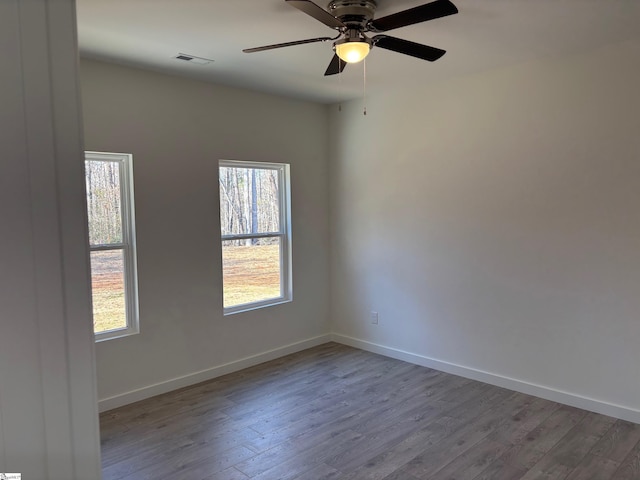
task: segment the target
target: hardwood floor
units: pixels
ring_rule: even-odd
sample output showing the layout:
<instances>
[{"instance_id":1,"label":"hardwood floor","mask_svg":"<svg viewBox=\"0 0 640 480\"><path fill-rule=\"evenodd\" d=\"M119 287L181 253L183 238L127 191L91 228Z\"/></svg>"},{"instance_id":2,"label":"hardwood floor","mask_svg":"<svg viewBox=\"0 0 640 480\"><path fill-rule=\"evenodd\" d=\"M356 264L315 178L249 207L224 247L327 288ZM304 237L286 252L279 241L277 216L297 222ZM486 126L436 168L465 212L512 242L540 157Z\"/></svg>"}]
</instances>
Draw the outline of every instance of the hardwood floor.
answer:
<instances>
[{"instance_id":1,"label":"hardwood floor","mask_svg":"<svg viewBox=\"0 0 640 480\"><path fill-rule=\"evenodd\" d=\"M640 479L640 425L622 421L336 344L331 343L102 414L101 427L104 479L265 480L375 479L380 480L625 480Z\"/></svg>"}]
</instances>

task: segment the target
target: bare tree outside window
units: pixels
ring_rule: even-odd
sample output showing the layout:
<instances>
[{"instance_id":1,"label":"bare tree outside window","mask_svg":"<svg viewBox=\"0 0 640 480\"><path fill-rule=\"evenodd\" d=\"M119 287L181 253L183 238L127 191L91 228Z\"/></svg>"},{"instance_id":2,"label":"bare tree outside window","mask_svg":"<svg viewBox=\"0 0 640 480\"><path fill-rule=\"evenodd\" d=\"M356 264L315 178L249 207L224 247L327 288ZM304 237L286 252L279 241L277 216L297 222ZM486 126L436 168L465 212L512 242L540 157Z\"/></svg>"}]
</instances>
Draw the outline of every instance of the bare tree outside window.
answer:
<instances>
[{"instance_id":1,"label":"bare tree outside window","mask_svg":"<svg viewBox=\"0 0 640 480\"><path fill-rule=\"evenodd\" d=\"M135 243L133 213L133 197L130 155L95 152L86 152L85 157L85 172L91 269L94 331L98 340L121 336L137 332L137 293L135 259Z\"/></svg>"},{"instance_id":2,"label":"bare tree outside window","mask_svg":"<svg viewBox=\"0 0 640 480\"><path fill-rule=\"evenodd\" d=\"M224 306L227 313L235 311L289 300L291 296L289 267L290 245L288 223L288 166L283 164L265 164L254 162L221 161L219 170L220 214L223 258Z\"/></svg>"}]
</instances>

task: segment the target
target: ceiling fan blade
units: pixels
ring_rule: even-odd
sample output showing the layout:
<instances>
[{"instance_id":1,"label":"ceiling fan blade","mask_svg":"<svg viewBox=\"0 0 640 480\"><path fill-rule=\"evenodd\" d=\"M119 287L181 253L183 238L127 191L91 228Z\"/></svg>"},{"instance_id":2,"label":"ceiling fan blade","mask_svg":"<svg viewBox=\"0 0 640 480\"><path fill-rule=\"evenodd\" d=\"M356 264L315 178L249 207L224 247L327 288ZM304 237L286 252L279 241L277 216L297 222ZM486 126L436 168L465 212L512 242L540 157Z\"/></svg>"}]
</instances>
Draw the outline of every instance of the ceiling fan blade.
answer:
<instances>
[{"instance_id":1,"label":"ceiling fan blade","mask_svg":"<svg viewBox=\"0 0 640 480\"><path fill-rule=\"evenodd\" d=\"M457 7L449 0L438 0L429 3L374 20L370 24L371 30L381 32L387 31L405 26L414 24L458 13Z\"/></svg>"},{"instance_id":2,"label":"ceiling fan blade","mask_svg":"<svg viewBox=\"0 0 640 480\"><path fill-rule=\"evenodd\" d=\"M346 66L346 62L342 61L335 53L334 56L324 75L326 76L338 74L342 72Z\"/></svg>"},{"instance_id":3,"label":"ceiling fan blade","mask_svg":"<svg viewBox=\"0 0 640 480\"><path fill-rule=\"evenodd\" d=\"M375 46L432 62L442 57L447 51L433 47L385 35L378 35L372 38L372 39Z\"/></svg>"},{"instance_id":4,"label":"ceiling fan blade","mask_svg":"<svg viewBox=\"0 0 640 480\"><path fill-rule=\"evenodd\" d=\"M328 26L335 29L346 28L345 24L321 7L309 0L284 0L289 4Z\"/></svg>"},{"instance_id":5,"label":"ceiling fan blade","mask_svg":"<svg viewBox=\"0 0 640 480\"><path fill-rule=\"evenodd\" d=\"M244 49L243 50L244 53L251 53L258 52L280 48L311 43L328 41L333 39L329 37L321 37L317 38L295 41L282 43L264 46L252 48Z\"/></svg>"}]
</instances>

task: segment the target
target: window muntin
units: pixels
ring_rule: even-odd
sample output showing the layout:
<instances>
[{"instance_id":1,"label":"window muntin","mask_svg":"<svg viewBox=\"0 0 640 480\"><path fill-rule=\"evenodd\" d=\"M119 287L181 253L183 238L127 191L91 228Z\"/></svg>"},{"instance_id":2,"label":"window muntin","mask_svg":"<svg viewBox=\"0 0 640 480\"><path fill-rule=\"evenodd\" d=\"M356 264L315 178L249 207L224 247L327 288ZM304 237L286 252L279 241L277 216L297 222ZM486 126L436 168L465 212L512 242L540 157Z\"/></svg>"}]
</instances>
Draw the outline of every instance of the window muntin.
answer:
<instances>
[{"instance_id":1,"label":"window muntin","mask_svg":"<svg viewBox=\"0 0 640 480\"><path fill-rule=\"evenodd\" d=\"M91 269L94 332L97 341L133 334L139 332L138 311L136 259L132 172L132 157L128 154L93 152L85 152L85 172Z\"/></svg>"},{"instance_id":2,"label":"window muntin","mask_svg":"<svg viewBox=\"0 0 640 480\"><path fill-rule=\"evenodd\" d=\"M221 226L224 312L228 314L290 301L292 297L290 262L291 256L290 223L289 166L285 164L222 160L219 165L220 215Z\"/></svg>"}]
</instances>

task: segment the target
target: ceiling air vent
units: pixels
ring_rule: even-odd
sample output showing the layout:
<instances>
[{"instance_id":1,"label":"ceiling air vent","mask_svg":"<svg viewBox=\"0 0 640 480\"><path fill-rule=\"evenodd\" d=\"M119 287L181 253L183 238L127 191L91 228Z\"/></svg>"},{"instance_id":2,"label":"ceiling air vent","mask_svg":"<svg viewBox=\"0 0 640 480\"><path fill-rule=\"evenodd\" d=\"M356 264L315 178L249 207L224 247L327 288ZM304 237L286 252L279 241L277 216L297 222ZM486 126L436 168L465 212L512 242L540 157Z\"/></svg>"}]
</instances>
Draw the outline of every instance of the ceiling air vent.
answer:
<instances>
[{"instance_id":1,"label":"ceiling air vent","mask_svg":"<svg viewBox=\"0 0 640 480\"><path fill-rule=\"evenodd\" d=\"M179 53L178 55L173 58L194 64L201 65L205 65L214 62L214 60L187 54L183 53Z\"/></svg>"}]
</instances>

